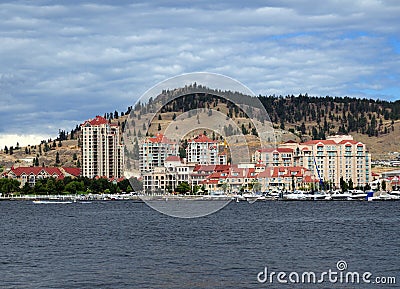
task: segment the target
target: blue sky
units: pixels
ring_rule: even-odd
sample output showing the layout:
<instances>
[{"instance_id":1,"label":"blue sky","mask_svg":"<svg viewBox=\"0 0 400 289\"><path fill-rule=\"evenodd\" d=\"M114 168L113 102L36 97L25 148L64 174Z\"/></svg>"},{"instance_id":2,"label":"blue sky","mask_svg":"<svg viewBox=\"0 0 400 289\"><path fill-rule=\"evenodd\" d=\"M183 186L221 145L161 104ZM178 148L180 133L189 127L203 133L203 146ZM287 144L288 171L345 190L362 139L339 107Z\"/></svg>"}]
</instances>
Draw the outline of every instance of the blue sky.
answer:
<instances>
[{"instance_id":1,"label":"blue sky","mask_svg":"<svg viewBox=\"0 0 400 289\"><path fill-rule=\"evenodd\" d=\"M203 71L223 74L238 80L258 94L298 94L366 97L394 100L400 99L400 1L356 1L291 1L285 0L253 1L249 4L242 1L134 1L62 1L40 1L1 1L0 9L0 149L7 145L37 143L39 139L56 136L59 129L70 130L84 120L106 112L124 110L148 89L167 78L184 73Z\"/></svg>"}]
</instances>

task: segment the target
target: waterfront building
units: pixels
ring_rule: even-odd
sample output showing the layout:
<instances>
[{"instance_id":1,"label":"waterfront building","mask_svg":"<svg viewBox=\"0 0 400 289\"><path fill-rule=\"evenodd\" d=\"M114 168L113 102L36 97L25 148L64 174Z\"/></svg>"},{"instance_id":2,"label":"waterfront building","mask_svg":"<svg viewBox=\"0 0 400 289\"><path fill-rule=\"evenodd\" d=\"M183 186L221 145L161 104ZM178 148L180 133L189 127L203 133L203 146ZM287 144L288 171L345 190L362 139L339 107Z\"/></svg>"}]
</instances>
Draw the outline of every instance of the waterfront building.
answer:
<instances>
[{"instance_id":1,"label":"waterfront building","mask_svg":"<svg viewBox=\"0 0 400 289\"><path fill-rule=\"evenodd\" d=\"M35 186L36 182L41 179L52 178L57 180L61 180L68 176L73 178L80 176L80 168L60 167L12 167L12 168L2 173L2 178L10 178L18 180L21 184L22 188L27 182L31 187Z\"/></svg>"},{"instance_id":2,"label":"waterfront building","mask_svg":"<svg viewBox=\"0 0 400 289\"><path fill-rule=\"evenodd\" d=\"M340 188L340 182L341 178L348 183L352 182L354 187L362 187L368 184L372 181L371 174L371 156L365 144L354 140L352 136L346 135L329 136L326 140L313 140L301 143L290 142L282 144L279 147L293 150L291 162L294 166L303 166L312 172L314 176L320 180L330 184L331 188Z\"/></svg>"},{"instance_id":3,"label":"waterfront building","mask_svg":"<svg viewBox=\"0 0 400 289\"><path fill-rule=\"evenodd\" d=\"M165 136L160 133L155 136L146 138L139 148L139 160L140 170L142 173L147 172L152 172L157 167L163 167L166 159L170 156L179 156L179 146L175 143L170 140Z\"/></svg>"},{"instance_id":4,"label":"waterfront building","mask_svg":"<svg viewBox=\"0 0 400 289\"><path fill-rule=\"evenodd\" d=\"M310 190L318 183L318 179L314 177L311 171L303 167L290 167L268 167L262 172L257 175L257 180L261 185L262 191L272 191L276 190L289 191L293 191L299 189L306 190Z\"/></svg>"},{"instance_id":5,"label":"waterfront building","mask_svg":"<svg viewBox=\"0 0 400 289\"><path fill-rule=\"evenodd\" d=\"M192 163L203 165L215 165L220 164L220 160L218 154L218 143L209 138L205 135L200 135L188 141L188 144L186 150L187 162Z\"/></svg>"},{"instance_id":6,"label":"waterfront building","mask_svg":"<svg viewBox=\"0 0 400 289\"><path fill-rule=\"evenodd\" d=\"M155 167L152 171L142 172L143 180L143 185L144 193L163 193L169 191L174 191L179 184L183 182L191 183L190 177L196 165L192 164L184 163L182 159L177 156L168 156L165 160L163 167L159 166Z\"/></svg>"},{"instance_id":7,"label":"waterfront building","mask_svg":"<svg viewBox=\"0 0 400 289\"><path fill-rule=\"evenodd\" d=\"M96 116L94 119L86 121L81 125L82 133L82 175L89 178L93 178L97 176L111 178L120 178L123 176L124 162L124 146L120 142L120 133L118 125L111 124L104 118L100 116Z\"/></svg>"},{"instance_id":8,"label":"waterfront building","mask_svg":"<svg viewBox=\"0 0 400 289\"><path fill-rule=\"evenodd\" d=\"M265 165L269 167L272 166L293 166L293 149L291 148L277 147L279 148L270 148L260 149L256 151L253 155L253 162Z\"/></svg>"}]
</instances>

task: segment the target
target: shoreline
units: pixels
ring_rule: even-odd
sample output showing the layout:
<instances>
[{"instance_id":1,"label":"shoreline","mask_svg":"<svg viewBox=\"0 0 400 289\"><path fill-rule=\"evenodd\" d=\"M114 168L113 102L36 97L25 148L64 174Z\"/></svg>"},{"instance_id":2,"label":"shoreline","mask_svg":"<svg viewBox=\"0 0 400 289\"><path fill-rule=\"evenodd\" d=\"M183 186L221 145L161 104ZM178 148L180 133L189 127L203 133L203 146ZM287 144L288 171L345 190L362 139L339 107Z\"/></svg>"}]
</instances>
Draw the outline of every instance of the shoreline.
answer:
<instances>
[{"instance_id":1,"label":"shoreline","mask_svg":"<svg viewBox=\"0 0 400 289\"><path fill-rule=\"evenodd\" d=\"M400 197L391 197L394 195L378 193L370 199L365 198L345 198L341 199L319 198L313 198L311 194L309 198L293 199L284 197L266 196L257 196L245 197L237 195L184 195L186 196L178 195L123 195L119 194L79 195L31 195L0 197L0 201L47 201L52 202L63 201L76 202L99 201L122 201L145 202L161 201L165 202L172 201L222 201L245 202L253 203L254 202L279 201L307 201L311 202L332 201L353 201L399 201Z\"/></svg>"}]
</instances>

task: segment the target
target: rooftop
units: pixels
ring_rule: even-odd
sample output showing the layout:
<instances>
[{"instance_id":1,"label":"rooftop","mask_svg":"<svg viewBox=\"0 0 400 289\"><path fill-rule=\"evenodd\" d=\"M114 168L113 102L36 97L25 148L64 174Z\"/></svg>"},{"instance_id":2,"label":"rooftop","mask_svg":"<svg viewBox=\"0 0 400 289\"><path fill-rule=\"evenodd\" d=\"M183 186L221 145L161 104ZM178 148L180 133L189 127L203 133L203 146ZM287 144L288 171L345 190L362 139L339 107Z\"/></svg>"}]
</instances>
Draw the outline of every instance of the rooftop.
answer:
<instances>
[{"instance_id":1,"label":"rooftop","mask_svg":"<svg viewBox=\"0 0 400 289\"><path fill-rule=\"evenodd\" d=\"M96 125L107 124L108 122L104 117L97 115L95 118L90 120L90 119L84 122L82 125L90 124L91 125Z\"/></svg>"},{"instance_id":2,"label":"rooftop","mask_svg":"<svg viewBox=\"0 0 400 289\"><path fill-rule=\"evenodd\" d=\"M201 134L195 138L191 140L192 142L205 143L216 143L216 141L214 141L206 136L207 135Z\"/></svg>"}]
</instances>

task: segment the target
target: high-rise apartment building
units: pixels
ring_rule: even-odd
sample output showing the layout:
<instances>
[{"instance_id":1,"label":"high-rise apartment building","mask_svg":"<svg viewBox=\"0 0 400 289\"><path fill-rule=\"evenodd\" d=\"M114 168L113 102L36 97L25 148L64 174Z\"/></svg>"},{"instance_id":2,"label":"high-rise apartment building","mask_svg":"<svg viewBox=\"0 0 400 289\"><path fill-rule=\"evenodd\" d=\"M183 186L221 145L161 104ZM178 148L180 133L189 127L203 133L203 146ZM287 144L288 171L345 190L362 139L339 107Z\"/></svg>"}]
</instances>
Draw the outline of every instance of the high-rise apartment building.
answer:
<instances>
[{"instance_id":1,"label":"high-rise apartment building","mask_svg":"<svg viewBox=\"0 0 400 289\"><path fill-rule=\"evenodd\" d=\"M141 172L153 172L156 167L163 167L165 161L168 156L179 156L179 146L175 143L168 139L167 137L160 133L153 137L147 137L141 145L139 149L139 163Z\"/></svg>"},{"instance_id":2,"label":"high-rise apartment building","mask_svg":"<svg viewBox=\"0 0 400 289\"><path fill-rule=\"evenodd\" d=\"M120 142L120 134L118 125L111 124L104 118L100 116L96 116L94 119L86 121L81 125L82 133L82 175L89 178L93 178L97 176L111 178L119 178L123 176L124 160L124 147Z\"/></svg>"},{"instance_id":3,"label":"high-rise apartment building","mask_svg":"<svg viewBox=\"0 0 400 289\"><path fill-rule=\"evenodd\" d=\"M205 135L200 135L188 141L188 145L186 149L187 163L194 163L202 165L215 165L219 164L218 150L218 146L217 142L209 138Z\"/></svg>"}]
</instances>

